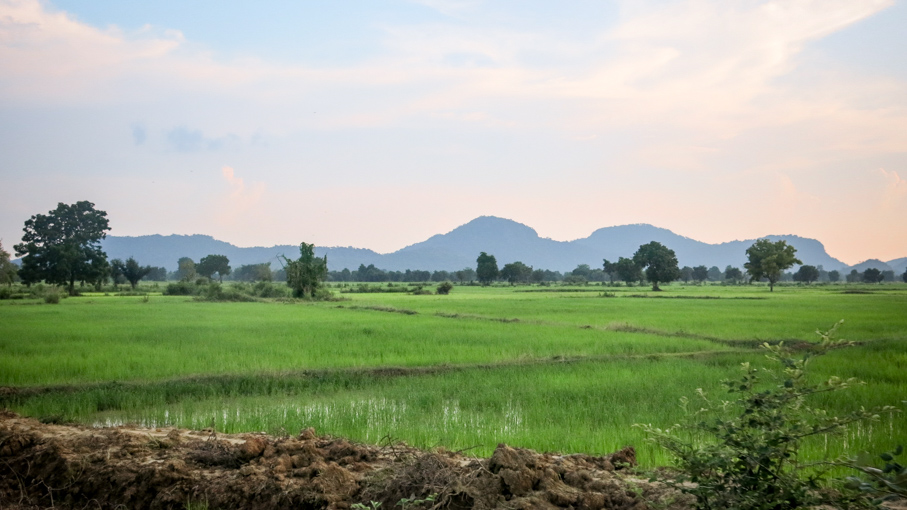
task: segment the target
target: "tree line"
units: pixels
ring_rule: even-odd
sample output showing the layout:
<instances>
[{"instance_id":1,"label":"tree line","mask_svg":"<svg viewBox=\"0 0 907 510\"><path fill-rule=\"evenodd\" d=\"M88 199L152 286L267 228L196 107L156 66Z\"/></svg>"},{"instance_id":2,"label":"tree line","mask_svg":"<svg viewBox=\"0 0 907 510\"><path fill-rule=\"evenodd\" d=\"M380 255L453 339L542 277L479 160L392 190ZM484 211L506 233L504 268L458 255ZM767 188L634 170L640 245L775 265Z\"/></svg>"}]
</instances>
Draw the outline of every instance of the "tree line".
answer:
<instances>
[{"instance_id":1,"label":"tree line","mask_svg":"<svg viewBox=\"0 0 907 510\"><path fill-rule=\"evenodd\" d=\"M273 271L269 263L242 265L234 271L225 255L210 254L196 262L188 257L179 258L177 271L169 272L163 267L142 266L134 258L109 260L99 245L110 229L106 212L95 209L92 202L82 201L69 205L61 203L47 214L36 214L25 222L22 242L14 246L15 254L23 259L18 269L0 243L0 282L10 285L17 280L27 285L43 281L65 287L71 295L76 293L75 283L99 287L110 280L115 285L129 283L134 289L140 280L160 281L169 280L193 281L197 278L246 281L285 281L302 295L314 295L320 281L353 282L476 282L485 285L498 281L520 284L555 282L578 284L594 281L614 283L620 281L630 284L648 282L657 291L660 283L720 281L735 283L764 280L773 288L778 281L794 281L808 283L819 281L838 282L842 277L839 271L825 271L821 266L801 265L794 274L785 270L802 263L795 255L796 249L783 241L758 240L746 250L747 260L743 269L727 266L723 271L715 266L679 267L674 251L655 241L642 245L631 257L619 257L617 261L603 260L601 270L582 263L569 273L534 268L519 261L508 263L499 269L495 256L482 251L478 256L475 270L469 267L454 271L422 270L388 271L362 264L355 270L328 271L326 258L314 257L314 245L301 243L299 260L280 257L281 268ZM870 268L860 273L855 269L843 278L848 282L878 283L895 279L894 272ZM900 277L907 283L906 272Z\"/></svg>"}]
</instances>

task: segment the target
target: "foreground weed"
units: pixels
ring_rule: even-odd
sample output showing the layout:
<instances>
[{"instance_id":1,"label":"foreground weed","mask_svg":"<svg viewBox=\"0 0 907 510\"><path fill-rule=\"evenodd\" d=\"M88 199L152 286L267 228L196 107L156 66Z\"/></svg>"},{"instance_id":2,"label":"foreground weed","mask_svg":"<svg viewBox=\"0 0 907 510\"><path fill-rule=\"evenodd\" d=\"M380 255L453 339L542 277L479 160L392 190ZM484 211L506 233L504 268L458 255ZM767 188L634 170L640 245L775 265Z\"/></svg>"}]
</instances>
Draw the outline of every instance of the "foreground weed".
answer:
<instances>
[{"instance_id":1,"label":"foreground weed","mask_svg":"<svg viewBox=\"0 0 907 510\"><path fill-rule=\"evenodd\" d=\"M823 502L818 491L826 473L816 471L816 465L800 463L798 449L805 438L838 432L849 423L878 419L878 413L897 411L889 406L873 410L862 409L840 417L828 416L824 410L809 407L807 398L822 393L842 390L861 382L854 379L843 380L833 377L819 385L808 383L806 372L810 359L844 343L833 338L840 322L826 332L817 332L821 339L814 352L808 352L798 359L782 345L762 345L770 353L766 356L781 367L766 370L767 375L776 380L776 386L761 390L759 371L745 362L742 366L744 374L740 379L723 381L733 401L715 401L699 390L702 408L688 413L686 428L678 425L663 430L649 425L640 425L653 441L676 457L681 476L666 483L696 498L696 507L702 509L762 509L783 510L813 506ZM685 439L678 430L691 430L709 439L701 443ZM683 400L684 406L689 406L689 400Z\"/></svg>"},{"instance_id":2,"label":"foreground weed","mask_svg":"<svg viewBox=\"0 0 907 510\"><path fill-rule=\"evenodd\" d=\"M852 458L837 464L860 471L861 477L848 477L846 481L848 487L861 492L872 498L872 505L880 506L886 502L901 499L907 499L907 468L894 458L903 454L903 446L898 446L895 450L878 455L884 463L883 467L879 468L871 466L871 462L862 458Z\"/></svg>"},{"instance_id":3,"label":"foreground weed","mask_svg":"<svg viewBox=\"0 0 907 510\"><path fill-rule=\"evenodd\" d=\"M426 504L434 502L438 494L431 494L424 498L425 499L418 498L414 495L412 495L408 498L401 498L398 502L396 506L398 506L405 510L412 508L416 508Z\"/></svg>"}]
</instances>

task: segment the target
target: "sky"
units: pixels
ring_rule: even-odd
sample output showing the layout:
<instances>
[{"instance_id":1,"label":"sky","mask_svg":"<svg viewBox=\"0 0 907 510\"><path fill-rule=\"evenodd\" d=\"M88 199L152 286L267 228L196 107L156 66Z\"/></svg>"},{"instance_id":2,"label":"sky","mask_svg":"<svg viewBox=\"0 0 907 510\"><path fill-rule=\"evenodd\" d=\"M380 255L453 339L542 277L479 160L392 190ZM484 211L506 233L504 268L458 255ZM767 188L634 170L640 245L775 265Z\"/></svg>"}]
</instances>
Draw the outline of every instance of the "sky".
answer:
<instances>
[{"instance_id":1,"label":"sky","mask_svg":"<svg viewBox=\"0 0 907 510\"><path fill-rule=\"evenodd\" d=\"M322 246L354 246L389 253L487 214L508 218L535 228L541 236L563 241L585 237L601 227L646 222L710 244L787 233L821 240L830 254L851 265L869 258L891 260L907 253L907 0L724 1L342 0L327 2L263 1L0 0L0 239L8 251L21 239L24 221L64 203L88 200L109 214L112 235L207 234L243 247L307 242Z\"/></svg>"}]
</instances>

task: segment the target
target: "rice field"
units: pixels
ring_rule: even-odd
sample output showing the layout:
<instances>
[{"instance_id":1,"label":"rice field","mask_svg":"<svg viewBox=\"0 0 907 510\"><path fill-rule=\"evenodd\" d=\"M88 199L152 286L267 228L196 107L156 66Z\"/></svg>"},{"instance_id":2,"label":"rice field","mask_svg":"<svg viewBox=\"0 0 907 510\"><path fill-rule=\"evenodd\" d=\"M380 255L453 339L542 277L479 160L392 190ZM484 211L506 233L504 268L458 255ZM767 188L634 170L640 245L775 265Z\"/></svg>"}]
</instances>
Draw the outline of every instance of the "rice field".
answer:
<instances>
[{"instance_id":1,"label":"rice field","mask_svg":"<svg viewBox=\"0 0 907 510\"><path fill-rule=\"evenodd\" d=\"M52 421L75 421L102 426L127 423L293 434L305 427L366 442L403 441L423 447L441 446L486 455L500 442L545 451L607 453L629 443L638 448L642 464L650 467L668 462L661 452L648 445L634 422L668 426L682 419L679 397L694 395L698 387L720 398L722 379L735 377L741 362L767 363L758 345L765 341L814 342L815 332L845 319L839 335L856 343L815 360L813 378L858 377L867 383L844 392L825 395L815 402L833 414L865 406L900 405L907 397L907 285L779 287L771 294L766 287L674 286L653 294L643 287L457 287L447 296L388 293L342 293L346 301L314 303L209 303L184 297L87 295L51 305L24 300L0 302L0 386L6 386L0 404L18 412ZM849 428L843 436L822 437L804 447L805 456L817 459L907 444L907 418L901 413Z\"/></svg>"}]
</instances>

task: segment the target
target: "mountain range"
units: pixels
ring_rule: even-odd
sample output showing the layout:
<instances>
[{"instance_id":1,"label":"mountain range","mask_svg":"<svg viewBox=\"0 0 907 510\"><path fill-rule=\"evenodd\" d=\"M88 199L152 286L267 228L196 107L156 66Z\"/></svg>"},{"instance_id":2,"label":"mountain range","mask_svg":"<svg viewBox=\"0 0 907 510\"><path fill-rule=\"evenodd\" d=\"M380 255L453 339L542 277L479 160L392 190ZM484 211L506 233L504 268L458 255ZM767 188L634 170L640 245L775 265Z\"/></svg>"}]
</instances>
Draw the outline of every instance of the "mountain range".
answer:
<instances>
[{"instance_id":1,"label":"mountain range","mask_svg":"<svg viewBox=\"0 0 907 510\"><path fill-rule=\"evenodd\" d=\"M723 270L728 265L742 268L746 258L745 251L756 239L738 240L717 244L706 243L678 235L669 230L646 224L623 225L598 229L586 238L563 242L540 237L534 229L512 220L490 216L481 216L447 233L435 235L426 240L384 255L368 249L348 247L316 247L316 256L327 255L329 270L356 269L361 264L373 264L380 269L400 271L408 269L433 270L454 270L475 266L477 256L483 251L495 256L499 266L516 261L538 268L568 272L581 263L600 268L604 259L615 261L620 257L631 257L641 244L657 241L674 250L681 266L717 266ZM101 244L110 259L134 257L142 264L175 270L180 257L189 257L196 261L209 254L227 255L233 268L246 264L272 262L272 268L278 268L278 256L298 257L298 246L282 245L267 247L238 247L206 235L149 235L133 237L108 236ZM822 266L827 270L850 270L848 265L830 256L818 240L791 235L764 236L772 241L783 240L797 249L797 255L805 264ZM907 257L885 262L872 259L853 267L861 271L869 266L902 274L907 268Z\"/></svg>"}]
</instances>

